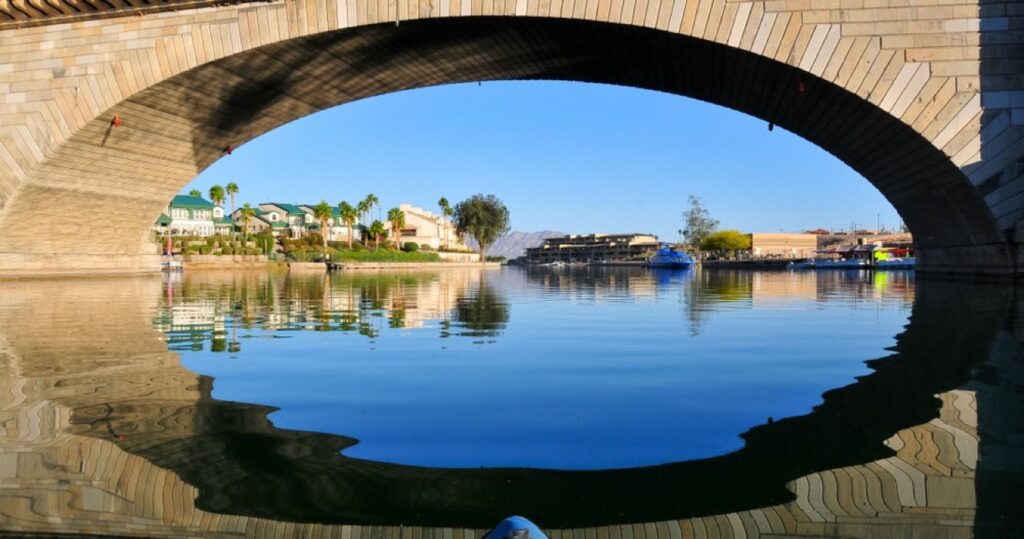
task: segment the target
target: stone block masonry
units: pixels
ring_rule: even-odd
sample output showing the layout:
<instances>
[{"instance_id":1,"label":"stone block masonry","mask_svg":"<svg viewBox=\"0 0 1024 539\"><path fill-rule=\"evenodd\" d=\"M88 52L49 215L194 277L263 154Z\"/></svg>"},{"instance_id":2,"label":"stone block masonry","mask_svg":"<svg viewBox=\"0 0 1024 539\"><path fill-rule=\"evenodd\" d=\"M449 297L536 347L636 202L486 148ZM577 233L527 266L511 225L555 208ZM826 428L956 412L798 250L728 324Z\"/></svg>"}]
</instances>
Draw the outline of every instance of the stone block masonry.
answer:
<instances>
[{"instance_id":1,"label":"stone block masonry","mask_svg":"<svg viewBox=\"0 0 1024 539\"><path fill-rule=\"evenodd\" d=\"M170 197L213 161L272 128L331 106L393 91L451 82L511 79L556 79L621 84L692 96L763 118L818 144L865 176L893 203L917 237L920 269L975 274L1013 275L1020 272L1017 225L1024 217L1024 15L1017 1L959 0L615 0L541 1L283 0L255 3L228 3L120 0L99 6L75 0L0 0L0 274L153 271L158 262L146 231ZM123 120L120 128L110 124L115 113Z\"/></svg>"}]
</instances>

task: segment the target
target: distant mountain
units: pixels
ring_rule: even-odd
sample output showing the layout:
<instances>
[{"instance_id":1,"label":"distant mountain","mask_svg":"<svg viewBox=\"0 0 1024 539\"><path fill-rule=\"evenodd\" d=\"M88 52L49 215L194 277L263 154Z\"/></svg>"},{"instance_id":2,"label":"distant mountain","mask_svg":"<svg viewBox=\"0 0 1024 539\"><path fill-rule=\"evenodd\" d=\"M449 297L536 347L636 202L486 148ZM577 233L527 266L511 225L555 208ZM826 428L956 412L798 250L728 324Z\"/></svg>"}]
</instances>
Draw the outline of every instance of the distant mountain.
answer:
<instances>
[{"instance_id":1,"label":"distant mountain","mask_svg":"<svg viewBox=\"0 0 1024 539\"><path fill-rule=\"evenodd\" d=\"M565 236L563 232L552 231L526 232L512 231L498 239L487 251L487 256L504 256L509 260L525 255L525 248L540 246L546 238ZM467 238L467 244L474 249L478 249L478 246L471 236Z\"/></svg>"}]
</instances>

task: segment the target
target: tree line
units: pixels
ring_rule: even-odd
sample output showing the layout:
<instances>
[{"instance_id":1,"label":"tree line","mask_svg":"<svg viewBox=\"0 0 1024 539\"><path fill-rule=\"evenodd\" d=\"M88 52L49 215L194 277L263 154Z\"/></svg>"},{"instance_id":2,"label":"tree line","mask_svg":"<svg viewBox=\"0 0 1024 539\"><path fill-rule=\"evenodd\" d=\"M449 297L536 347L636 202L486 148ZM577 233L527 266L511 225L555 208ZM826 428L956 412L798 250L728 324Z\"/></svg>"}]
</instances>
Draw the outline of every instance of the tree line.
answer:
<instances>
[{"instance_id":1,"label":"tree line","mask_svg":"<svg viewBox=\"0 0 1024 539\"><path fill-rule=\"evenodd\" d=\"M466 234L472 236L480 247L480 260L484 262L486 249L509 230L510 216L508 209L500 199L494 195L475 194L452 207L445 196L437 200L444 232L443 245L451 247L450 224L459 236ZM372 220L369 225L364 224L376 207L379 216L380 200L371 192L354 205L344 200L337 205L339 222L348 228L347 247L352 250L355 230L358 221L362 238L373 241L376 251L384 239L391 236L397 249L401 248L400 239L406 224L405 213L397 206L387 211L387 226L379 218ZM325 200L321 200L313 209L313 216L319 223L323 246L327 248L329 223L334 217L334 208ZM238 184L229 183L225 186L215 185L211 186L208 193L210 199L215 205L222 206L226 197L230 197L231 214L235 214L235 198L239 191ZM256 217L256 209L246 202L238 215L244 230L248 231L251 220ZM201 190L194 189L189 192L189 196L202 197Z\"/></svg>"},{"instance_id":2,"label":"tree line","mask_svg":"<svg viewBox=\"0 0 1024 539\"><path fill-rule=\"evenodd\" d=\"M689 207L683 214L683 221L684 227L679 231L682 235L686 244L692 249L699 251L711 252L715 251L724 252L733 252L751 248L750 237L735 229L718 230L719 221L712 218L709 211L704 207L699 197L691 195L687 198Z\"/></svg>"}]
</instances>

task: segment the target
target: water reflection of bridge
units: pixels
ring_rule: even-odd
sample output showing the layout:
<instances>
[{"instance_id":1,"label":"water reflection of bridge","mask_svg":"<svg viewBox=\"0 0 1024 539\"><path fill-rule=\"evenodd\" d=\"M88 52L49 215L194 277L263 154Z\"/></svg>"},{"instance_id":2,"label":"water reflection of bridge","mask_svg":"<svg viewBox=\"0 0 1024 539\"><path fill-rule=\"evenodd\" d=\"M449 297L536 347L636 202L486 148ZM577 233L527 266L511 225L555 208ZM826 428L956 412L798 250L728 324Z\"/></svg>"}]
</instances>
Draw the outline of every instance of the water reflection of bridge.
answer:
<instances>
[{"instance_id":1,"label":"water reflection of bridge","mask_svg":"<svg viewBox=\"0 0 1024 539\"><path fill-rule=\"evenodd\" d=\"M1022 524L1015 503L1019 498L1021 416L1019 339L1006 315L1011 298L1002 288L919 282L912 323L900 338L893 356L873 361L875 372L851 386L830 391L813 414L757 427L746 434L748 455L711 463L657 467L649 473L547 475L533 482L529 470L434 471L354 461L346 471L333 460L340 438L277 430L266 419L266 407L213 401L209 396L210 381L185 370L151 325L163 292L157 280L4 283L0 301L0 524L8 530L44 533L92 533L118 535L318 536L351 539L451 539L480 537L481 529L452 528L428 518L453 518L508 495L550 528L554 539L595 539L833 535L856 536L942 536L999 535ZM416 521L412 512L372 525L302 524L301 514L277 511L285 498L300 498L319 521L332 510L345 517L338 501L402 510L424 510L423 523L440 527L398 526ZM508 479L504 492L495 498L457 498L454 483L482 486ZM385 489L367 500L352 499L366 478L393 482L400 490ZM276 456L280 474L254 468L253 455L265 450ZM570 517L544 519L545 504L561 504ZM304 474L316 478L299 491L285 478ZM779 491L765 497L764 486L778 482ZM581 485L595 488L551 499ZM334 473L348 474L343 482L329 482ZM262 480L259 492L245 489ZM708 477L697 467L712 466ZM658 499L645 490L660 488ZM608 510L617 504L626 514Z\"/></svg>"}]
</instances>

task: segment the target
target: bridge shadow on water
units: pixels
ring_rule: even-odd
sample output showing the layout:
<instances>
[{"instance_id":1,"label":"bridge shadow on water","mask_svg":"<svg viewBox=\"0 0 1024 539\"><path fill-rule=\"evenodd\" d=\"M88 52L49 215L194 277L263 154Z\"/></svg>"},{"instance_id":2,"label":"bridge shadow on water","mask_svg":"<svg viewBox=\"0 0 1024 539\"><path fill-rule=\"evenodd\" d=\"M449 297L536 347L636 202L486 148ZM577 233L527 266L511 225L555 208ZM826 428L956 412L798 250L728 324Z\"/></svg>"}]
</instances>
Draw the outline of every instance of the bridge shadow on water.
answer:
<instances>
[{"instance_id":1,"label":"bridge shadow on water","mask_svg":"<svg viewBox=\"0 0 1024 539\"><path fill-rule=\"evenodd\" d=\"M35 398L22 399L22 409L34 402L55 403L70 410L66 432L105 442L174 474L197 489L196 507L207 512L297 522L486 528L510 513L525 514L548 529L665 521L751 511L800 501L799 480L821 472L860 466L879 467L908 451L906 430L936 425L953 392L975 395L979 447L957 441L962 452L977 452L975 475L969 455L956 464L943 456L931 456L949 467L943 475L908 474L915 482L899 495L918 507L917 516L933 527L950 518L973 518L976 535L1005 536L1007 530L1024 531L1018 508L1021 489L1022 340L1016 293L1010 287L994 284L934 281L918 278L911 320L889 355L867 362L873 371L848 386L828 391L810 414L770 422L745 431L743 449L713 458L630 469L575 471L528 469L448 469L407 466L348 458L339 453L359 441L352 438L276 428L267 417L274 409L254 404L219 401L211 396L213 379L189 377L153 333L147 307L117 315L72 317L63 312L96 313L103 294L87 294L88 305L73 303L82 294L56 293L48 303L35 293L18 300L20 288L11 284L0 303L0 351L12 395L37 393ZM869 486L859 502L856 487L844 496L861 506L875 528L888 525L874 508ZM64 332L90 336L88 340L55 338L29 320L61 320ZM25 442L9 420L5 436ZM117 385L138 387L119 396L111 392ZM154 381L180 390L143 388ZM0 514L14 510L1 496ZM820 526L840 525L825 515ZM20 413L17 401L3 410ZM928 456L911 455L924 464ZM884 498L884 480L877 497Z\"/></svg>"}]
</instances>

